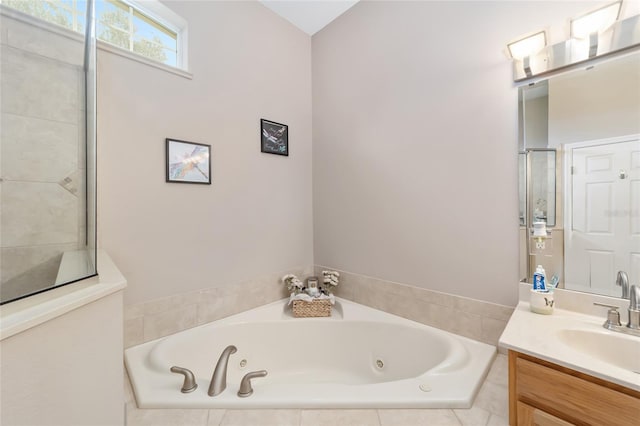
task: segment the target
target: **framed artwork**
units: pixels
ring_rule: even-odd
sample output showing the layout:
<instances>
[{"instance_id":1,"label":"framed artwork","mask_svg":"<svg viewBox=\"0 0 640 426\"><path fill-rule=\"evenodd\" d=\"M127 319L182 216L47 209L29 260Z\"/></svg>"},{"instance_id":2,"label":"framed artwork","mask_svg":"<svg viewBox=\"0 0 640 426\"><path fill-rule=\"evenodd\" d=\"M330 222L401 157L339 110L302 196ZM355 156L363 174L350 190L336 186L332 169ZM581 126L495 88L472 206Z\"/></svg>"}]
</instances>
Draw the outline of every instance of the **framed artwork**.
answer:
<instances>
[{"instance_id":1,"label":"framed artwork","mask_svg":"<svg viewBox=\"0 0 640 426\"><path fill-rule=\"evenodd\" d=\"M211 146L203 144L166 138L166 181L174 183L184 183L211 184Z\"/></svg>"},{"instance_id":2,"label":"framed artwork","mask_svg":"<svg viewBox=\"0 0 640 426\"><path fill-rule=\"evenodd\" d=\"M261 126L261 152L274 154L288 156L288 127L287 125L263 119L260 120Z\"/></svg>"}]
</instances>

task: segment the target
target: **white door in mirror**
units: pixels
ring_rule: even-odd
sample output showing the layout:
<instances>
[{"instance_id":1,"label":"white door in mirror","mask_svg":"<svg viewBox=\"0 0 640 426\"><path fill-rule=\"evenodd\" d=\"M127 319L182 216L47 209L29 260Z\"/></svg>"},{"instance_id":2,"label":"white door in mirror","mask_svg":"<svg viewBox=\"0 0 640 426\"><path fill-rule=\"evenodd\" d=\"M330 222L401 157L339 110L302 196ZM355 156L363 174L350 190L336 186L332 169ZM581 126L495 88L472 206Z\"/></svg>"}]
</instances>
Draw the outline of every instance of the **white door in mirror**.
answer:
<instances>
[{"instance_id":1,"label":"white door in mirror","mask_svg":"<svg viewBox=\"0 0 640 426\"><path fill-rule=\"evenodd\" d=\"M594 292L620 297L620 289L614 286L616 272L625 270L633 283L640 279L640 220L637 215L640 210L640 141L636 139L613 143L571 148L571 144L567 146L570 156L572 174L568 176L567 213L567 222L565 226L565 289Z\"/></svg>"}]
</instances>

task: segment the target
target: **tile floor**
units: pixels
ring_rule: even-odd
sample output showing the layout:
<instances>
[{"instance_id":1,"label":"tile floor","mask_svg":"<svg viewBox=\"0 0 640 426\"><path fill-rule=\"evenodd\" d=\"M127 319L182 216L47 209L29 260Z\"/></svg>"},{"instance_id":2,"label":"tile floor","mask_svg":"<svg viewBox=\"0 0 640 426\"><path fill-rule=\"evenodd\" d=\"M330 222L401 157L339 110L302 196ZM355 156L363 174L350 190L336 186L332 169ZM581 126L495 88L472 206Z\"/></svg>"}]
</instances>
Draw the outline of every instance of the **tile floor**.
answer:
<instances>
[{"instance_id":1,"label":"tile floor","mask_svg":"<svg viewBox=\"0 0 640 426\"><path fill-rule=\"evenodd\" d=\"M471 409L358 409L348 410L284 409L262 410L186 409L137 409L128 379L125 376L125 394L127 406L127 426L324 426L451 426L508 426L508 396L507 357L499 353Z\"/></svg>"}]
</instances>

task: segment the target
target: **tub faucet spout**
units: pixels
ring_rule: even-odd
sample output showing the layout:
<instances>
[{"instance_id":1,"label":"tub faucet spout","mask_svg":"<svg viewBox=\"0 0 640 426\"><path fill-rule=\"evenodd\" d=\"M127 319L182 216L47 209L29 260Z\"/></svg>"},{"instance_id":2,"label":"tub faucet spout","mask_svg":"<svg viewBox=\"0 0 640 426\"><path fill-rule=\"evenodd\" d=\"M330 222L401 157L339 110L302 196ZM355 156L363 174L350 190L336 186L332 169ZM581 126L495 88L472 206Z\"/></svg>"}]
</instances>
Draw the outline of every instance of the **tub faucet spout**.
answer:
<instances>
[{"instance_id":1,"label":"tub faucet spout","mask_svg":"<svg viewBox=\"0 0 640 426\"><path fill-rule=\"evenodd\" d=\"M223 392L226 388L227 367L229 358L231 354L235 353L237 350L236 346L230 345L224 349L222 353L219 358L215 368L213 374L208 391L208 396L216 396Z\"/></svg>"}]
</instances>

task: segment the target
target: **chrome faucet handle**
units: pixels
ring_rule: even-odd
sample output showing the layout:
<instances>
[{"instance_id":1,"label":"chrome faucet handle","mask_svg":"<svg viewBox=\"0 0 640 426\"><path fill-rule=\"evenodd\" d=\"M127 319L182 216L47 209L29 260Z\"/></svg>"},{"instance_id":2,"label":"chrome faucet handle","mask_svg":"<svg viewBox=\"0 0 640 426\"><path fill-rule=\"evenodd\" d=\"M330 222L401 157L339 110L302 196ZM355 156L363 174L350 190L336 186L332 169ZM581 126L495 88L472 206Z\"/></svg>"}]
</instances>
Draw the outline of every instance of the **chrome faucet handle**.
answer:
<instances>
[{"instance_id":1,"label":"chrome faucet handle","mask_svg":"<svg viewBox=\"0 0 640 426\"><path fill-rule=\"evenodd\" d=\"M238 397L248 397L253 394L253 389L251 385L251 379L260 377L264 377L268 374L266 370L259 370L261 371L256 371L248 373L242 379L238 393Z\"/></svg>"},{"instance_id":2,"label":"chrome faucet handle","mask_svg":"<svg viewBox=\"0 0 640 426\"><path fill-rule=\"evenodd\" d=\"M611 309L620 309L620 307L613 305L605 304L597 302L593 302L593 305L610 308Z\"/></svg>"},{"instance_id":3,"label":"chrome faucet handle","mask_svg":"<svg viewBox=\"0 0 640 426\"><path fill-rule=\"evenodd\" d=\"M192 392L197 388L197 384L193 373L188 369L176 366L170 368L171 372L180 374L184 375L184 382L180 392L184 393L188 393Z\"/></svg>"},{"instance_id":4,"label":"chrome faucet handle","mask_svg":"<svg viewBox=\"0 0 640 426\"><path fill-rule=\"evenodd\" d=\"M607 319L603 326L608 329L611 329L616 326L621 326L619 308L618 306L605 304L594 302L593 304L597 306L605 307L609 308L607 315Z\"/></svg>"}]
</instances>

